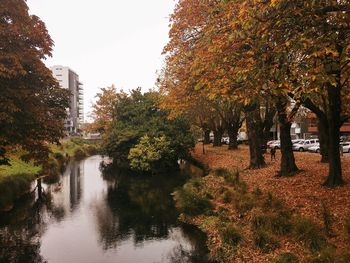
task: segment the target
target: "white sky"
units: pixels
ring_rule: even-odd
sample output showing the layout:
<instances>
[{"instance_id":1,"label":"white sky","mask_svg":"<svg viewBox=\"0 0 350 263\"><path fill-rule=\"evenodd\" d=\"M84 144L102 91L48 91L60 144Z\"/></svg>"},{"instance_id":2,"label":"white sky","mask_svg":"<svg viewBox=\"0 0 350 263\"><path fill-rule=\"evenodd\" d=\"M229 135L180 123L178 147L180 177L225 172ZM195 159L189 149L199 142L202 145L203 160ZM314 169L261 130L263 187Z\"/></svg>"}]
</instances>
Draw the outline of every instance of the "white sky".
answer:
<instances>
[{"instance_id":1,"label":"white sky","mask_svg":"<svg viewBox=\"0 0 350 263\"><path fill-rule=\"evenodd\" d=\"M47 66L58 65L68 66L78 74L80 79L84 83L85 117L90 110L91 104L99 88L115 84L118 89L129 90L140 86L145 91L155 86L156 76L156 71L161 69L163 59L161 55L162 50L168 40L169 22L169 16L173 11L175 4L174 0L98 0L26 0L30 9L30 13L38 16L44 21L49 32L55 43L53 56L45 62Z\"/></svg>"}]
</instances>

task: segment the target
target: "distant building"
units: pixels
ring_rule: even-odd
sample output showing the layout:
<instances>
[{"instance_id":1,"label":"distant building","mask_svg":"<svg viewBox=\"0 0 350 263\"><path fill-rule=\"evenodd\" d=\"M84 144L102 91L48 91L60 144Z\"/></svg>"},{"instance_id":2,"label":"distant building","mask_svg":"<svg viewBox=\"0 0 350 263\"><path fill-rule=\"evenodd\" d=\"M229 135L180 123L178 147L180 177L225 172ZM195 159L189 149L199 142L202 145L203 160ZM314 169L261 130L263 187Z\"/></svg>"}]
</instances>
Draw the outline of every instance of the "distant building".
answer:
<instances>
[{"instance_id":1,"label":"distant building","mask_svg":"<svg viewBox=\"0 0 350 263\"><path fill-rule=\"evenodd\" d=\"M317 124L318 121L316 115L312 113L309 113L307 117L308 131L310 134L315 135L318 133L318 129ZM350 135L350 122L345 122L340 129L340 135L342 136L346 136Z\"/></svg>"},{"instance_id":2,"label":"distant building","mask_svg":"<svg viewBox=\"0 0 350 263\"><path fill-rule=\"evenodd\" d=\"M65 124L68 134L76 134L80 132L80 127L84 121L84 110L83 103L84 99L83 94L83 84L79 81L79 77L77 73L76 73L68 67L61 66L59 65L55 65L50 68L53 73L53 75L59 83L60 87L64 88L69 90L71 94L70 97L70 102L69 109L67 109L67 118Z\"/></svg>"}]
</instances>

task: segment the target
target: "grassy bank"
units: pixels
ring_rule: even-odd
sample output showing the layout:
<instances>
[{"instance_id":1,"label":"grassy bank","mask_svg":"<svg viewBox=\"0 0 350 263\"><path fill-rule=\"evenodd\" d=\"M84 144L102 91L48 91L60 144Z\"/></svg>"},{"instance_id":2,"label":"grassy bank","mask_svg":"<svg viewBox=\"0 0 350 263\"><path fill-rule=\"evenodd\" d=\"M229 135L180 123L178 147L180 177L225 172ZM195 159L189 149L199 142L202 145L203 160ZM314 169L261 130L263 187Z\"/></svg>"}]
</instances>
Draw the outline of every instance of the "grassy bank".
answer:
<instances>
[{"instance_id":1,"label":"grassy bank","mask_svg":"<svg viewBox=\"0 0 350 263\"><path fill-rule=\"evenodd\" d=\"M19 157L24 153L19 149L11 150L9 157L11 166L0 166L0 211L7 211L13 208L15 200L25 194L30 190L32 182L39 176L56 176L62 171L69 160L73 158L78 160L98 153L98 147L97 145L81 139L77 138L75 139L67 140L63 140L60 145L50 145L52 152L48 161L42 166L38 166L31 162L25 162Z\"/></svg>"},{"instance_id":2,"label":"grassy bank","mask_svg":"<svg viewBox=\"0 0 350 263\"><path fill-rule=\"evenodd\" d=\"M213 259L219 262L286 262L341 263L350 262L350 214L344 215L340 213L336 214L334 208L327 203L327 193L319 192L325 202L321 202L308 195L309 190L299 191L298 186L304 183L302 174L312 171L304 171L299 177L278 179L275 175L273 168L274 163L268 163L266 170L245 170L246 149L236 152L229 152L224 148L208 148L207 154L203 157L199 151L194 153L194 157L210 167L211 171L206 177L193 179L173 194L178 207L182 213L180 220L196 225L208 235L208 245ZM296 197L292 200L282 198L284 192L288 198L292 191L290 187L296 191ZM343 200L342 206L346 213L348 199ZM316 217L312 211L311 207L319 211ZM300 199L305 202L304 207L297 203ZM341 198L343 189L339 189L339 194ZM335 191L330 194L336 199ZM303 160L309 158L302 155ZM263 176L264 171L270 172ZM288 180L294 183L290 186ZM277 190L273 187L278 185ZM301 198L306 193L305 197Z\"/></svg>"}]
</instances>

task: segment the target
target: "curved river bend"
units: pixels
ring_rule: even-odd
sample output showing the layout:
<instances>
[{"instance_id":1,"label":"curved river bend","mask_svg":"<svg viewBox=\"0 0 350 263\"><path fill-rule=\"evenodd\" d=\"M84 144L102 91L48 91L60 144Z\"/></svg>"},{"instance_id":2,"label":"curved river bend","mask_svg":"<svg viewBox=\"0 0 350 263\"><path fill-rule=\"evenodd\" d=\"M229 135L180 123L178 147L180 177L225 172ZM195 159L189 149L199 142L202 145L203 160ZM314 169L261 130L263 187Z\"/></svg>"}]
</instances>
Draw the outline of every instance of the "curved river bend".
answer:
<instances>
[{"instance_id":1,"label":"curved river bend","mask_svg":"<svg viewBox=\"0 0 350 263\"><path fill-rule=\"evenodd\" d=\"M12 213L0 214L0 262L38 263L42 262L57 263L109 263L116 262L120 263L177 262L208 262L204 234L193 227L182 224L177 220L178 214L173 203L171 193L185 182L186 177L183 173L165 176L141 177L116 175L114 171L110 175L102 174L99 168L103 159L99 156L94 156L80 162L73 162L60 177L46 180L43 184L41 198L37 192L33 193L20 202Z\"/></svg>"}]
</instances>

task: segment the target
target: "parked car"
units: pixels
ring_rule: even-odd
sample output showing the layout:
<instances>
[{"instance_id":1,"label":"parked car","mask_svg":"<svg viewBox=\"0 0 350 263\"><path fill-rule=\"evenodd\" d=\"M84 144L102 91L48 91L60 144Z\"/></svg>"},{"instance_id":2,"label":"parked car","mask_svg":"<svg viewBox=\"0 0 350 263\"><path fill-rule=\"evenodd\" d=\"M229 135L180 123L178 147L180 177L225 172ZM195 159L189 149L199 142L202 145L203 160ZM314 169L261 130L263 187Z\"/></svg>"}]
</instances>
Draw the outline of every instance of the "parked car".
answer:
<instances>
[{"instance_id":1,"label":"parked car","mask_svg":"<svg viewBox=\"0 0 350 263\"><path fill-rule=\"evenodd\" d=\"M271 140L267 142L267 147L269 148L271 144L275 143L276 142L278 141L276 140Z\"/></svg>"},{"instance_id":2,"label":"parked car","mask_svg":"<svg viewBox=\"0 0 350 263\"><path fill-rule=\"evenodd\" d=\"M221 143L222 141L223 144L227 144L228 146L229 142L229 137L222 137Z\"/></svg>"},{"instance_id":3,"label":"parked car","mask_svg":"<svg viewBox=\"0 0 350 263\"><path fill-rule=\"evenodd\" d=\"M310 140L305 140L301 142L297 143L293 145L293 149L294 151L298 151L302 152L307 150L311 147L316 146L319 142L319 140L317 139L308 139Z\"/></svg>"},{"instance_id":4,"label":"parked car","mask_svg":"<svg viewBox=\"0 0 350 263\"><path fill-rule=\"evenodd\" d=\"M343 153L350 153L350 142L345 142L341 143L341 144L343 148Z\"/></svg>"},{"instance_id":5,"label":"parked car","mask_svg":"<svg viewBox=\"0 0 350 263\"><path fill-rule=\"evenodd\" d=\"M304 139L296 139L292 140L292 142L293 146L295 144L300 143L304 141Z\"/></svg>"},{"instance_id":6,"label":"parked car","mask_svg":"<svg viewBox=\"0 0 350 263\"><path fill-rule=\"evenodd\" d=\"M280 149L281 145L280 144L280 140L278 140L274 142L269 145L269 149L270 148Z\"/></svg>"},{"instance_id":7,"label":"parked car","mask_svg":"<svg viewBox=\"0 0 350 263\"><path fill-rule=\"evenodd\" d=\"M320 153L320 144L319 143L314 146L309 147L308 150L309 152Z\"/></svg>"}]
</instances>

